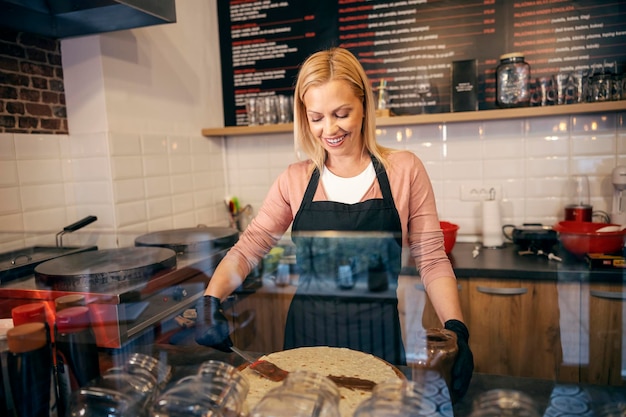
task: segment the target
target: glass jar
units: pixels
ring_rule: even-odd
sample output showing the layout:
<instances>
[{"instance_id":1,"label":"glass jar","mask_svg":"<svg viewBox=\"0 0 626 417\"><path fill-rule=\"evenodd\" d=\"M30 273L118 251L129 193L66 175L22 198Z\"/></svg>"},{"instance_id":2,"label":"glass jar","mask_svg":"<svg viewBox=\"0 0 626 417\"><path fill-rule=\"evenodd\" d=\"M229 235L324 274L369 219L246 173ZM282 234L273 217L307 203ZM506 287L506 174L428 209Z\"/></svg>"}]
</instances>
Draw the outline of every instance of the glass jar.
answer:
<instances>
[{"instance_id":1,"label":"glass jar","mask_svg":"<svg viewBox=\"0 0 626 417\"><path fill-rule=\"evenodd\" d=\"M150 356L138 353L133 353L123 366L108 369L101 377L93 381L86 386L75 391L72 395L70 403L69 417L81 417L85 416L98 417L141 417L146 416L148 407L154 400L158 391L167 381L171 375L171 367Z\"/></svg>"},{"instance_id":2,"label":"glass jar","mask_svg":"<svg viewBox=\"0 0 626 417\"><path fill-rule=\"evenodd\" d=\"M498 416L523 417L540 417L538 406L531 397L517 390L494 389L481 394L474 402L472 412L469 417L494 417Z\"/></svg>"},{"instance_id":3,"label":"glass jar","mask_svg":"<svg viewBox=\"0 0 626 417\"><path fill-rule=\"evenodd\" d=\"M602 406L598 410L596 415L599 417L623 417L626 413L626 402L616 402L614 403L609 403Z\"/></svg>"},{"instance_id":4,"label":"glass jar","mask_svg":"<svg viewBox=\"0 0 626 417\"><path fill-rule=\"evenodd\" d=\"M328 377L309 371L296 371L288 374L282 385L269 391L250 412L249 417L339 417L339 392L337 387Z\"/></svg>"},{"instance_id":5,"label":"glass jar","mask_svg":"<svg viewBox=\"0 0 626 417\"><path fill-rule=\"evenodd\" d=\"M376 385L372 392L371 397L365 400L358 405L353 415L355 417L401 417L423 415L436 415L437 409L437 405L425 395L425 387L413 381L393 379Z\"/></svg>"},{"instance_id":6,"label":"glass jar","mask_svg":"<svg viewBox=\"0 0 626 417\"><path fill-rule=\"evenodd\" d=\"M205 417L209 416L218 417L238 416L244 409L244 401L249 389L248 383L244 376L233 366L220 361L210 360L202 364L197 374L181 379L172 387L159 396L151 407L151 417Z\"/></svg>"},{"instance_id":7,"label":"glass jar","mask_svg":"<svg viewBox=\"0 0 626 417\"><path fill-rule=\"evenodd\" d=\"M496 98L498 106L505 108L529 106L531 97L530 84L531 76L530 65L524 61L524 56L520 53L505 54L500 56L500 63L497 67L496 72L496 89L497 93Z\"/></svg>"},{"instance_id":8,"label":"glass jar","mask_svg":"<svg viewBox=\"0 0 626 417\"><path fill-rule=\"evenodd\" d=\"M449 397L452 369L458 352L457 337L455 333L446 329L433 329L418 331L413 334L413 338L411 350L407 351L406 357L407 365L412 368L412 380L424 382L427 378L431 383L433 373L439 381L433 381L439 386L449 389L447 394Z\"/></svg>"}]
</instances>

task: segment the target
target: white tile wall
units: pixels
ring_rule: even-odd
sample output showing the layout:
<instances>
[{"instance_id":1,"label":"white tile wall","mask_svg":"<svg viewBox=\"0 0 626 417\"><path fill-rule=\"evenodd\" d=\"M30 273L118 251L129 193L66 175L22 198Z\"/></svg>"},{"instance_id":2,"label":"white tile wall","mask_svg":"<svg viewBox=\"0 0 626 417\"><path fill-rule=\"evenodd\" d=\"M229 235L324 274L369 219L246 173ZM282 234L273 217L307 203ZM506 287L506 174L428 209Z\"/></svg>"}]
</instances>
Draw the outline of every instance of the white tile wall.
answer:
<instances>
[{"instance_id":1,"label":"white tile wall","mask_svg":"<svg viewBox=\"0 0 626 417\"><path fill-rule=\"evenodd\" d=\"M86 133L70 136L0 134L0 250L8 250L39 240L47 239L46 244L54 244L54 235L65 226L88 215L97 215L98 221L82 231L69 235L64 239L92 239L93 231L97 231L101 237L97 243L101 247L130 246L138 234L176 227L192 227L199 224L227 225L227 216L223 204L226 186L223 141L197 136L133 135L126 133Z\"/></svg>"},{"instance_id":2,"label":"white tile wall","mask_svg":"<svg viewBox=\"0 0 626 417\"><path fill-rule=\"evenodd\" d=\"M256 211L277 175L297 158L291 134L261 135L221 138L133 134L109 132L66 136L0 134L0 250L9 249L39 239L36 234L7 233L20 231L55 233L64 226L90 214L98 215L98 221L89 227L106 235L99 246L131 246L137 234L170 228L192 227L199 224L227 225L224 199L237 195L242 205L251 204ZM481 202L461 200L461 186L498 186L504 223L538 222L550 225L561 219L567 199L565 190L569 175L588 174L594 210L610 211L612 192L610 174L615 165L626 165L626 112L563 117L548 117L519 120L390 127L378 130L378 138L384 145L414 151L423 161L433 184L440 217L461 225L459 240L476 240L481 232Z\"/></svg>"},{"instance_id":3,"label":"white tile wall","mask_svg":"<svg viewBox=\"0 0 626 417\"><path fill-rule=\"evenodd\" d=\"M610 177L612 168L626 163L626 136L625 113L610 113L569 116L543 117L529 119L390 127L378 129L378 140L386 146L410 150L422 159L433 184L440 218L460 224L460 239L476 240L481 232L481 203L476 201L461 201L460 190L464 184L474 187L497 186L501 189L502 222L516 224L527 222L553 224L563 218L563 208L567 201L565 189L569 176L575 174L589 175L591 200L595 210L610 211L612 192ZM238 197L242 203L258 208L275 177L290 163L295 161L291 134L282 134L271 137L258 136L230 137L225 140L229 192Z\"/></svg>"}]
</instances>

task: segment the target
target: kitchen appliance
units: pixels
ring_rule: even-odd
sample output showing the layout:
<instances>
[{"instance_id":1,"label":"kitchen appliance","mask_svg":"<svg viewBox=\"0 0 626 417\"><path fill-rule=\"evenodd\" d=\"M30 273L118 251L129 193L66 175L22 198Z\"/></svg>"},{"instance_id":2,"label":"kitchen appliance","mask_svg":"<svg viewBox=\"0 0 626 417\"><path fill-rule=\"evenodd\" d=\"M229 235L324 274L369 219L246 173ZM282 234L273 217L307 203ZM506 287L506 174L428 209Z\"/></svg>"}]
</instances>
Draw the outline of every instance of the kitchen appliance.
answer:
<instances>
[{"instance_id":1,"label":"kitchen appliance","mask_svg":"<svg viewBox=\"0 0 626 417\"><path fill-rule=\"evenodd\" d=\"M612 209L610 219L612 224L626 225L626 166L616 166L612 172L612 182L614 189L613 196Z\"/></svg>"},{"instance_id":2,"label":"kitchen appliance","mask_svg":"<svg viewBox=\"0 0 626 417\"><path fill-rule=\"evenodd\" d=\"M19 249L0 254L0 284L10 281L31 273L36 266L41 263L58 257L86 251L92 251L98 248L95 246L89 245L77 247L74 246L68 247L63 244L63 236L78 230L96 221L98 217L90 215L70 225L66 226L59 232L55 235L55 246L43 245L37 245Z\"/></svg>"},{"instance_id":3,"label":"kitchen appliance","mask_svg":"<svg viewBox=\"0 0 626 417\"><path fill-rule=\"evenodd\" d=\"M70 294L82 294L85 298L85 303L89 307L98 346L106 348L121 348L145 334L167 323L178 314L193 305L201 297L216 266L238 238L238 230L229 228L193 228L186 246L183 240L185 233L181 230L165 231L138 237L136 243L150 241L155 247L143 246L98 250L58 258L39 264L31 269L31 273L0 286L0 317L10 317L11 308L19 305L39 301L47 303L53 312L55 299ZM177 250L156 246L158 236L172 237L163 241L164 247L176 241Z\"/></svg>"},{"instance_id":4,"label":"kitchen appliance","mask_svg":"<svg viewBox=\"0 0 626 417\"><path fill-rule=\"evenodd\" d=\"M176 254L173 250L165 248L135 248L124 248L106 249L63 256L43 263L35 267L35 279L37 287L54 291L77 292L97 292L120 291L145 284L152 276L163 271L172 271L176 266Z\"/></svg>"},{"instance_id":5,"label":"kitchen appliance","mask_svg":"<svg viewBox=\"0 0 626 417\"><path fill-rule=\"evenodd\" d=\"M577 175L570 178L568 186L568 203L565 207L565 214L564 219L567 221L571 221L592 222L593 210L590 200L589 181L587 176L583 175Z\"/></svg>"},{"instance_id":6,"label":"kitchen appliance","mask_svg":"<svg viewBox=\"0 0 626 417\"><path fill-rule=\"evenodd\" d=\"M502 226L502 232L505 238L514 243L522 251L527 251L536 252L540 250L546 253L552 252L554 245L558 244L557 232L553 230L552 226L547 226L537 223L525 223L519 226L508 224Z\"/></svg>"}]
</instances>

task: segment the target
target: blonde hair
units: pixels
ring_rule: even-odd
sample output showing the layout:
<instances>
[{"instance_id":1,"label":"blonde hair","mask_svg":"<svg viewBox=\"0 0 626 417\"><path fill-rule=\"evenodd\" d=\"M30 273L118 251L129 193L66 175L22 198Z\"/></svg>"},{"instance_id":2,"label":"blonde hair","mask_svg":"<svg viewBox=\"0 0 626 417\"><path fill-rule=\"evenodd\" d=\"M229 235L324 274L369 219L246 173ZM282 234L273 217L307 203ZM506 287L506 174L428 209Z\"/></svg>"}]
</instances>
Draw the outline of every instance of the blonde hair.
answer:
<instances>
[{"instance_id":1,"label":"blonde hair","mask_svg":"<svg viewBox=\"0 0 626 417\"><path fill-rule=\"evenodd\" d=\"M314 164L321 172L327 156L325 150L318 139L312 135L309 127L303 98L309 88L322 85L332 80L342 80L348 83L355 96L361 99L363 104L364 118L362 128L363 148L378 159L383 165L387 166L386 156L391 150L378 144L376 140L376 120L374 99L371 84L361 64L353 54L345 48L334 47L329 49L316 52L307 58L302 65L299 71L294 93L294 139L296 148L300 148L307 154Z\"/></svg>"}]
</instances>

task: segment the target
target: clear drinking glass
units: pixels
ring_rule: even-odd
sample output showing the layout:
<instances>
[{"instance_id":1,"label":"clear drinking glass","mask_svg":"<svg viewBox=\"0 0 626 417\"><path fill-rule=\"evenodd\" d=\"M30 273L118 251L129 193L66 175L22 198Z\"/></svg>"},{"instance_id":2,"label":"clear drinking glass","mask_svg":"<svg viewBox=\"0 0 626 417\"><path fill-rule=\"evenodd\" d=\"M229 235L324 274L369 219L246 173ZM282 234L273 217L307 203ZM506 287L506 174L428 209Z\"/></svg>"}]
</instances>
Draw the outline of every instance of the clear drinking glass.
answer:
<instances>
[{"instance_id":1,"label":"clear drinking glass","mask_svg":"<svg viewBox=\"0 0 626 417\"><path fill-rule=\"evenodd\" d=\"M245 103L246 107L246 111L248 119L248 125L257 125L258 123L257 106L257 101L256 97L247 97Z\"/></svg>"},{"instance_id":2,"label":"clear drinking glass","mask_svg":"<svg viewBox=\"0 0 626 417\"><path fill-rule=\"evenodd\" d=\"M278 95L278 123L290 123L292 120L292 110L291 106L292 104L289 96L283 95Z\"/></svg>"},{"instance_id":3,"label":"clear drinking glass","mask_svg":"<svg viewBox=\"0 0 626 417\"><path fill-rule=\"evenodd\" d=\"M541 106L547 106L555 104L555 100L556 94L553 81L553 77L546 76L544 77L539 77L537 80L537 88L540 102Z\"/></svg>"},{"instance_id":4,"label":"clear drinking glass","mask_svg":"<svg viewBox=\"0 0 626 417\"><path fill-rule=\"evenodd\" d=\"M611 100L612 86L613 79L610 74L599 73L601 74L595 74L592 78L592 97L591 101L598 102L606 101Z\"/></svg>"},{"instance_id":5,"label":"clear drinking glass","mask_svg":"<svg viewBox=\"0 0 626 417\"><path fill-rule=\"evenodd\" d=\"M560 105L576 103L580 101L579 96L579 92L582 91L582 85L579 85L580 82L578 77L574 74L568 73L559 73L554 76L556 97L556 104Z\"/></svg>"}]
</instances>

